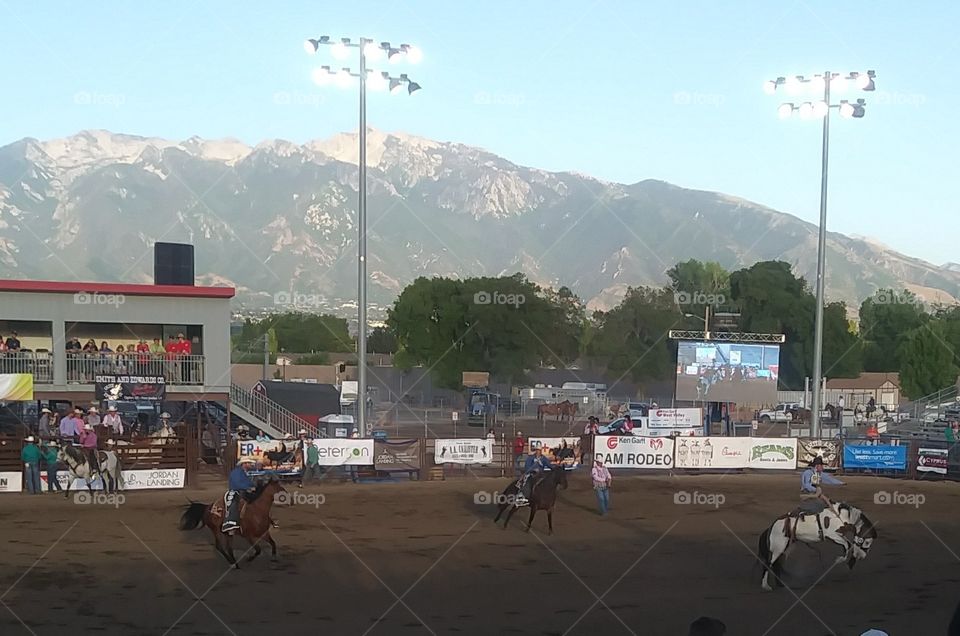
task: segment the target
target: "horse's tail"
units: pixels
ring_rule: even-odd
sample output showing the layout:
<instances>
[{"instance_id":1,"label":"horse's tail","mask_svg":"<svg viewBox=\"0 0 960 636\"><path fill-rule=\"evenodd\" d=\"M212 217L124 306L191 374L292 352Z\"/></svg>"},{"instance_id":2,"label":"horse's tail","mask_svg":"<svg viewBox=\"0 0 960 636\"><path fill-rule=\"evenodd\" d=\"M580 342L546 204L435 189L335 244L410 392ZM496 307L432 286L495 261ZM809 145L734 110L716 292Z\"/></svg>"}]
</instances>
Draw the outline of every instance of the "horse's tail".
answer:
<instances>
[{"instance_id":1,"label":"horse's tail","mask_svg":"<svg viewBox=\"0 0 960 636\"><path fill-rule=\"evenodd\" d=\"M179 524L179 529L184 531L189 530L193 530L201 525L207 505L202 503L191 502L181 517Z\"/></svg>"}]
</instances>

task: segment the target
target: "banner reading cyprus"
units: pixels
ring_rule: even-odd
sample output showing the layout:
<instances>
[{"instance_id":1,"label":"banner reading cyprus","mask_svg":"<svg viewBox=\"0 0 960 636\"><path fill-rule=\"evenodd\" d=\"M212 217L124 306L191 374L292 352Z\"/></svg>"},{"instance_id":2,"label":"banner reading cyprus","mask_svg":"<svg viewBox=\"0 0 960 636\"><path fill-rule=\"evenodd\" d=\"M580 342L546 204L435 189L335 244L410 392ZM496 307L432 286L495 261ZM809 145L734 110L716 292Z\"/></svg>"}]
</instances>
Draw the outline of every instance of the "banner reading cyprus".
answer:
<instances>
[{"instance_id":1,"label":"banner reading cyprus","mask_svg":"<svg viewBox=\"0 0 960 636\"><path fill-rule=\"evenodd\" d=\"M797 464L797 438L751 438L719 437L677 438L675 467L680 468L745 468L794 470Z\"/></svg>"},{"instance_id":2,"label":"banner reading cyprus","mask_svg":"<svg viewBox=\"0 0 960 636\"><path fill-rule=\"evenodd\" d=\"M23 374L0 374L0 400L13 401L25 401L34 399L33 390L33 375L28 373Z\"/></svg>"}]
</instances>

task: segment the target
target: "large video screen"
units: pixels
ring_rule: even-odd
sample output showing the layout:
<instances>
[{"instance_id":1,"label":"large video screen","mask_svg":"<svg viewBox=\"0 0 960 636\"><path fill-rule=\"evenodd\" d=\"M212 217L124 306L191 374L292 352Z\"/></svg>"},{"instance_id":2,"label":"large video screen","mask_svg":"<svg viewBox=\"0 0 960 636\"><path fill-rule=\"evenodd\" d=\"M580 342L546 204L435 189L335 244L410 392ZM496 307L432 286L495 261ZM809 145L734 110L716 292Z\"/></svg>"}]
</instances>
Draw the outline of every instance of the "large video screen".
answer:
<instances>
[{"instance_id":1,"label":"large video screen","mask_svg":"<svg viewBox=\"0 0 960 636\"><path fill-rule=\"evenodd\" d=\"M776 403L780 350L778 345L681 341L678 346L676 399L757 404Z\"/></svg>"}]
</instances>

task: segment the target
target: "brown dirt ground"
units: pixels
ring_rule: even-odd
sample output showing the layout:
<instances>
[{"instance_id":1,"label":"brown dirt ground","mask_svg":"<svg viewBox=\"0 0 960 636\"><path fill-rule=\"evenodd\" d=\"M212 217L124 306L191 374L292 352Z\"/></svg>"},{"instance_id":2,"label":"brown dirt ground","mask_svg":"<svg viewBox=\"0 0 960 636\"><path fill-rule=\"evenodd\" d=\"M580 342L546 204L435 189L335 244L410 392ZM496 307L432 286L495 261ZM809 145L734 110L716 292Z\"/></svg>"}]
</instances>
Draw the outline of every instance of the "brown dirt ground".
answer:
<instances>
[{"instance_id":1,"label":"brown dirt ground","mask_svg":"<svg viewBox=\"0 0 960 636\"><path fill-rule=\"evenodd\" d=\"M834 547L818 552L800 546L792 553L790 569L794 590L761 591L753 556L761 530L795 503L798 475L616 476L610 517L599 518L586 474L574 474L556 509L554 535L546 534L546 518L537 517L532 533L523 532L524 511L518 512L505 532L492 525L493 507L473 504L474 492L502 489L505 480L489 479L359 485L324 483L298 492L326 495L325 505L273 508L279 523L280 561L272 564L267 554L233 572L213 549L207 529L181 533L175 526L187 497L210 502L219 488L212 484L200 490L127 493L127 502L118 508L76 504L57 496L0 495L0 541L3 547L0 587L0 634L244 634L289 632L336 634L626 634L684 636L690 622L702 614L722 619L731 635L859 635L872 625L892 634L944 634L958 598L960 562L956 554L958 484L906 482L851 476L842 498L862 505L878 525L880 537L868 558L849 573L844 566L833 568ZM674 492L722 493L726 499L720 508L673 504ZM874 505L877 490L925 494L924 506Z\"/></svg>"}]
</instances>

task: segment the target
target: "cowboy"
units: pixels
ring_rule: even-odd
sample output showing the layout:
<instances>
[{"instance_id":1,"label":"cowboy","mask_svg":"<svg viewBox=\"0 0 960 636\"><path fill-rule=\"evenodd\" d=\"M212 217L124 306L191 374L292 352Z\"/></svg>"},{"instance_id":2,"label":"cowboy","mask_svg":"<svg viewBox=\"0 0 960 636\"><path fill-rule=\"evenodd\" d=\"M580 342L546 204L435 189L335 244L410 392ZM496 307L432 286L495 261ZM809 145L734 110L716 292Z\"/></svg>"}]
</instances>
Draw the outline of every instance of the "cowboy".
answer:
<instances>
[{"instance_id":1,"label":"cowboy","mask_svg":"<svg viewBox=\"0 0 960 636\"><path fill-rule=\"evenodd\" d=\"M595 416L590 416L586 425L583 432L586 435L597 434L599 431L599 419Z\"/></svg>"},{"instance_id":2,"label":"cowboy","mask_svg":"<svg viewBox=\"0 0 960 636\"><path fill-rule=\"evenodd\" d=\"M59 448L56 442L47 442L41 448L41 454L46 464L47 484L47 488L48 492L60 491L63 489L59 482L57 477L59 460L58 456L59 452Z\"/></svg>"},{"instance_id":3,"label":"cowboy","mask_svg":"<svg viewBox=\"0 0 960 636\"><path fill-rule=\"evenodd\" d=\"M107 486L110 491L116 489L115 478L122 481L122 468L119 462L119 458L118 457L117 465L118 475L109 474L108 482ZM116 442L111 438L106 441L107 451L114 452Z\"/></svg>"},{"instance_id":4,"label":"cowboy","mask_svg":"<svg viewBox=\"0 0 960 636\"><path fill-rule=\"evenodd\" d=\"M301 488L311 479L318 476L320 472L319 461L319 452L311 437L307 436L305 439L305 444L306 450L304 458L304 464L301 482L297 485Z\"/></svg>"},{"instance_id":5,"label":"cowboy","mask_svg":"<svg viewBox=\"0 0 960 636\"><path fill-rule=\"evenodd\" d=\"M225 512L221 530L225 534L233 532L239 529L240 513L240 505L239 496L243 493L252 493L255 487L247 473L247 466L255 464L252 459L242 457L230 474L228 480L228 490L224 496Z\"/></svg>"},{"instance_id":6,"label":"cowboy","mask_svg":"<svg viewBox=\"0 0 960 636\"><path fill-rule=\"evenodd\" d=\"M59 428L60 437L70 441L76 441L82 431L82 421L81 417L82 413L81 409L77 408L61 420Z\"/></svg>"},{"instance_id":7,"label":"cowboy","mask_svg":"<svg viewBox=\"0 0 960 636\"><path fill-rule=\"evenodd\" d=\"M102 424L110 429L113 435L123 435L124 431L123 424L118 412L117 407L114 405L109 407L107 413L102 420Z\"/></svg>"},{"instance_id":8,"label":"cowboy","mask_svg":"<svg viewBox=\"0 0 960 636\"><path fill-rule=\"evenodd\" d=\"M85 424L79 436L80 444L86 455L91 469L99 469L97 454L98 439L96 433L90 424Z\"/></svg>"},{"instance_id":9,"label":"cowboy","mask_svg":"<svg viewBox=\"0 0 960 636\"><path fill-rule=\"evenodd\" d=\"M95 428L101 424L101 419L99 415L98 409L95 407L90 407L88 410L88 414L86 418L86 423L95 429Z\"/></svg>"},{"instance_id":10,"label":"cowboy","mask_svg":"<svg viewBox=\"0 0 960 636\"><path fill-rule=\"evenodd\" d=\"M52 418L52 411L48 408L43 408L41 411L41 416L38 425L38 436L42 439L48 439L52 436L50 427L50 423Z\"/></svg>"},{"instance_id":11,"label":"cowboy","mask_svg":"<svg viewBox=\"0 0 960 636\"><path fill-rule=\"evenodd\" d=\"M821 484L843 486L845 483L823 472L824 463L822 457L816 456L811 462L808 468L801 475L801 511L817 514L827 508L833 510L832 503L822 491Z\"/></svg>"},{"instance_id":12,"label":"cowboy","mask_svg":"<svg viewBox=\"0 0 960 636\"><path fill-rule=\"evenodd\" d=\"M528 501L532 495L532 490L535 480L530 478L533 475L538 475L544 471L550 469L550 463L548 459L543 456L541 447L534 448L533 454L528 456L524 468L524 473L517 484L521 502Z\"/></svg>"},{"instance_id":13,"label":"cowboy","mask_svg":"<svg viewBox=\"0 0 960 636\"><path fill-rule=\"evenodd\" d=\"M41 457L41 451L35 442L35 438L31 435L24 439L25 443L21 453L21 459L24 463L27 488L29 494L42 494L40 482L39 464Z\"/></svg>"},{"instance_id":14,"label":"cowboy","mask_svg":"<svg viewBox=\"0 0 960 636\"><path fill-rule=\"evenodd\" d=\"M611 484L612 477L609 471L603 464L603 459L599 456L595 458L595 465L591 472L593 485L598 502L601 516L606 516L609 506L609 488Z\"/></svg>"}]
</instances>

